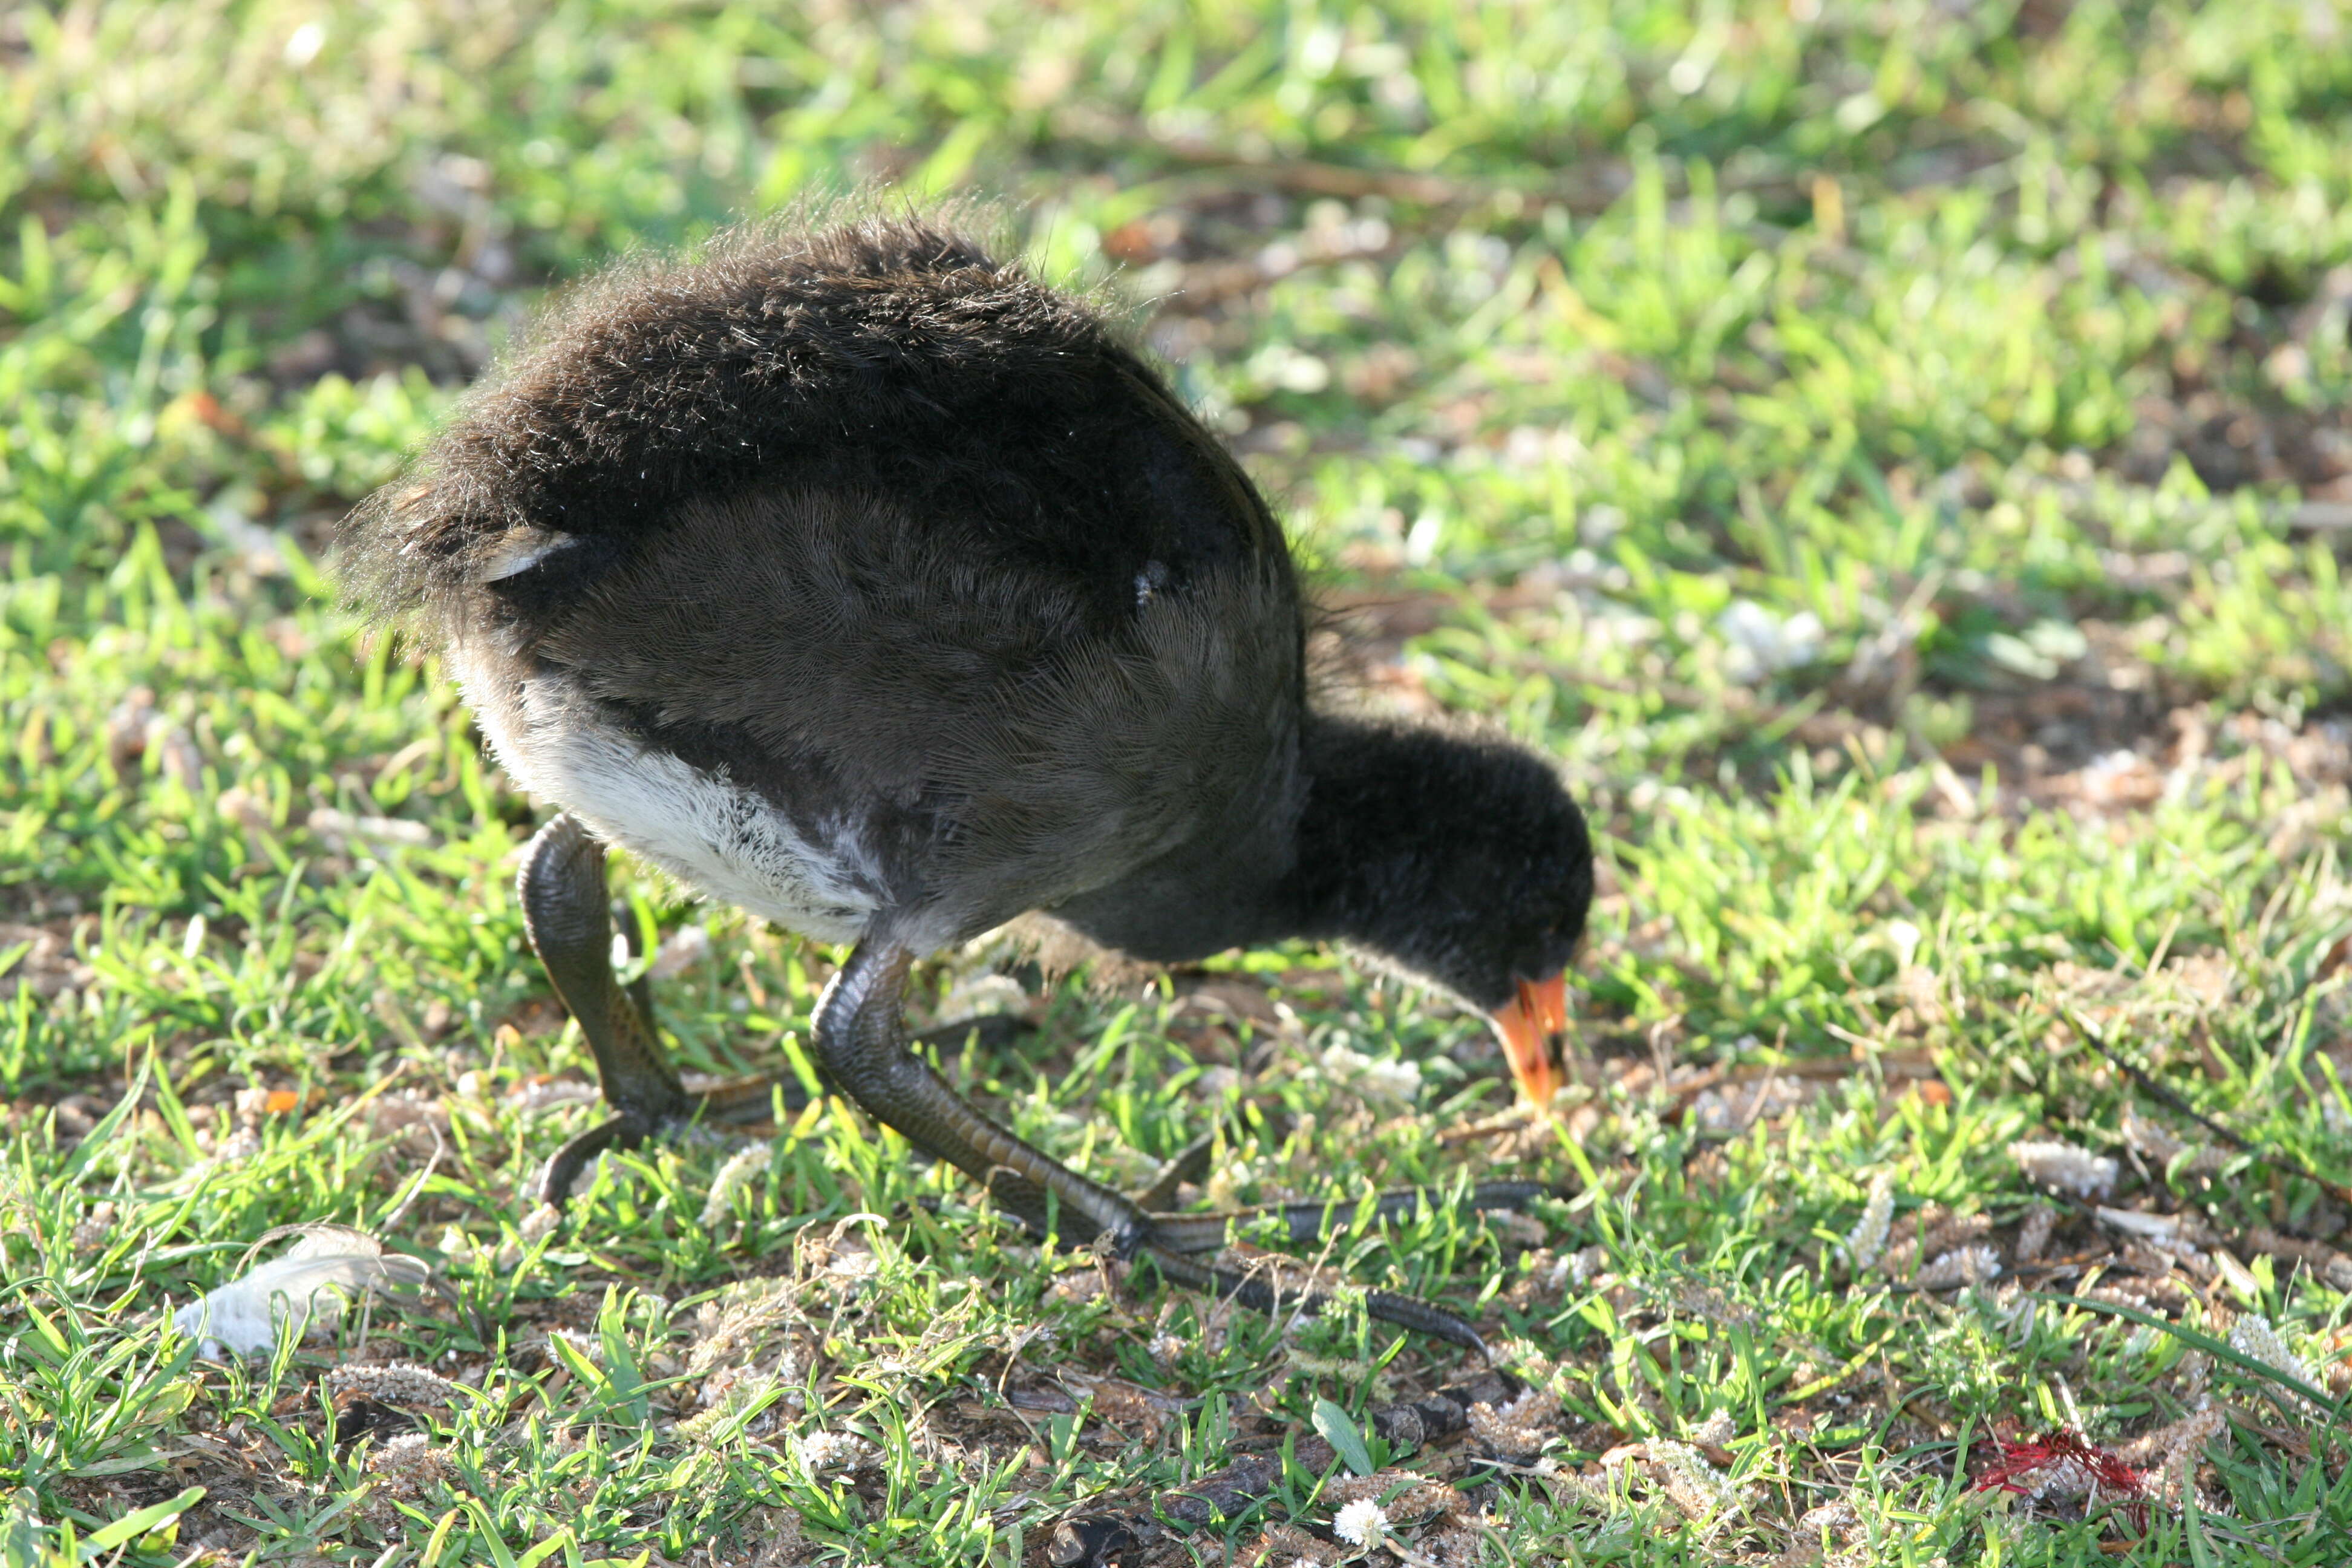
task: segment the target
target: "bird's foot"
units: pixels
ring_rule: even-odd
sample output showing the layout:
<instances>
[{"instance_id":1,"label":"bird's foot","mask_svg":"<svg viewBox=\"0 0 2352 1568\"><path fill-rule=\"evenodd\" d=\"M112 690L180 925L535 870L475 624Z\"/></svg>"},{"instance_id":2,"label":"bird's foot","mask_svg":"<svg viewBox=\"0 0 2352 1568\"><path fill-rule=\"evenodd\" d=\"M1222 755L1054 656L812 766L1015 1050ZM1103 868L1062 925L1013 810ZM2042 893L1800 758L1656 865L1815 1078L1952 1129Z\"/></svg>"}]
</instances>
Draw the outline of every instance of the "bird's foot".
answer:
<instances>
[{"instance_id":1,"label":"bird's foot","mask_svg":"<svg viewBox=\"0 0 2352 1568\"><path fill-rule=\"evenodd\" d=\"M1328 1288L1300 1284L1284 1255L1249 1248L1244 1238L1276 1223L1286 1245L1305 1247L1331 1236L1456 1202L1465 1212L1520 1210L1538 1198L1566 1195L1557 1186L1535 1181L1478 1183L1456 1201L1444 1188L1412 1187L1383 1191L1369 1205L1351 1200L1301 1201L1254 1208L1202 1213L1172 1212L1181 1185L1204 1179L1208 1172L1214 1134L1198 1139L1165 1163L1150 1186L1129 1200L1111 1194L1111 1213L1098 1217L1047 1198L1045 1185L1002 1166L992 1174L989 1188L1003 1206L1040 1235L1070 1231L1120 1261L1148 1260L1165 1279L1205 1291L1227 1295L1266 1313L1318 1310L1331 1300ZM1487 1348L1473 1325L1460 1315L1414 1297L1372 1289L1363 1298L1370 1317L1464 1345L1486 1356Z\"/></svg>"},{"instance_id":2,"label":"bird's foot","mask_svg":"<svg viewBox=\"0 0 2352 1568\"><path fill-rule=\"evenodd\" d=\"M1241 1267L1202 1259L1227 1252L1236 1239L1276 1220L1290 1246L1305 1246L1357 1226L1406 1217L1424 1205L1438 1207L1450 1200L1442 1188L1411 1187L1381 1192L1367 1212L1358 1202L1309 1200L1248 1209L1207 1213L1172 1213L1181 1185L1201 1182L1208 1174L1216 1134L1198 1138L1169 1160L1134 1203L1141 1215L1103 1239L1123 1260L1148 1255L1163 1276L1199 1288L1234 1294L1244 1303L1271 1312L1278 1307L1312 1310L1328 1299L1325 1291L1280 1284L1278 1254L1262 1254ZM1457 1342L1486 1354L1483 1340L1467 1320L1433 1304L1391 1291L1366 1292L1367 1310L1373 1318ZM1478 1183L1460 1201L1465 1212L1520 1210L1538 1197L1565 1195L1552 1184L1525 1181Z\"/></svg>"},{"instance_id":3,"label":"bird's foot","mask_svg":"<svg viewBox=\"0 0 2352 1568\"><path fill-rule=\"evenodd\" d=\"M699 1093L687 1093L682 1112L655 1116L627 1108L567 1140L546 1162L535 1184L541 1202L561 1210L591 1164L608 1149L631 1150L650 1137L686 1126L756 1123L774 1119L780 1107L783 1115L793 1115L810 1102L805 1090L795 1077L778 1073L730 1079Z\"/></svg>"},{"instance_id":4,"label":"bird's foot","mask_svg":"<svg viewBox=\"0 0 2352 1568\"><path fill-rule=\"evenodd\" d=\"M542 1168L536 1184L541 1204L560 1210L564 1206L584 1170L608 1148L628 1149L636 1146L659 1125L640 1116L625 1111L572 1136L551 1155Z\"/></svg>"},{"instance_id":5,"label":"bird's foot","mask_svg":"<svg viewBox=\"0 0 2352 1568\"><path fill-rule=\"evenodd\" d=\"M1382 1192L1372 1204L1303 1201L1259 1208L1204 1214L1147 1212L1133 1250L1173 1281L1232 1295L1244 1304L1267 1311L1318 1309L1330 1299L1326 1289L1285 1282L1282 1254L1262 1254L1240 1263L1233 1246L1241 1236L1270 1220L1279 1222L1290 1245L1303 1246L1356 1226L1407 1216L1424 1205L1440 1206L1449 1200L1442 1189L1415 1187ZM1454 1312L1412 1296L1370 1289L1363 1297L1370 1317L1464 1345L1487 1357L1487 1347L1473 1324ZM1492 1182L1476 1184L1461 1199L1461 1208L1472 1212L1522 1209L1538 1197L1560 1195L1557 1187L1536 1182ZM1160 1182L1148 1195L1158 1196Z\"/></svg>"}]
</instances>

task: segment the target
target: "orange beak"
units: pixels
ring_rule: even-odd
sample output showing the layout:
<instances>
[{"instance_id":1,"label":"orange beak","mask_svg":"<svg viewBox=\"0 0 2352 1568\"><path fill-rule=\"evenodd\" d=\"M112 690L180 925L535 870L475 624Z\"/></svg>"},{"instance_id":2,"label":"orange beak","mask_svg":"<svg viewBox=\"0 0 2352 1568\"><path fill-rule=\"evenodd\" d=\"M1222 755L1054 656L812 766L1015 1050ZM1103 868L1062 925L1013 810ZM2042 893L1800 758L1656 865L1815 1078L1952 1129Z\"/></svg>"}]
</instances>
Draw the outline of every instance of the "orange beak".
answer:
<instances>
[{"instance_id":1,"label":"orange beak","mask_svg":"<svg viewBox=\"0 0 2352 1568\"><path fill-rule=\"evenodd\" d=\"M1559 1040L1567 1021L1564 973L1544 982L1517 981L1517 998L1493 1015L1514 1076L1525 1099L1539 1110L1548 1109L1560 1083Z\"/></svg>"}]
</instances>

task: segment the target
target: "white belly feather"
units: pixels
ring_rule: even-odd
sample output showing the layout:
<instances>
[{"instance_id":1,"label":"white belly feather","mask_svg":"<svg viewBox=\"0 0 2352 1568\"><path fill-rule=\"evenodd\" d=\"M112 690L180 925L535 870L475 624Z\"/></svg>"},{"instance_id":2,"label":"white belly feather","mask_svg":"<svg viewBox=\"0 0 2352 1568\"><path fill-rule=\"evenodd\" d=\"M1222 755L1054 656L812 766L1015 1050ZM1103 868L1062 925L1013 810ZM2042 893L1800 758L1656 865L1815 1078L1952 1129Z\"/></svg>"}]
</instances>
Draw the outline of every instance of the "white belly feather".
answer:
<instances>
[{"instance_id":1,"label":"white belly feather","mask_svg":"<svg viewBox=\"0 0 2352 1568\"><path fill-rule=\"evenodd\" d=\"M493 660L471 659L461 647L452 660L466 695L505 771L530 794L569 809L607 842L618 843L700 893L824 942L850 942L861 935L879 903L880 876L853 824L837 824L816 844L758 794L639 742L606 721L556 678L501 679Z\"/></svg>"}]
</instances>

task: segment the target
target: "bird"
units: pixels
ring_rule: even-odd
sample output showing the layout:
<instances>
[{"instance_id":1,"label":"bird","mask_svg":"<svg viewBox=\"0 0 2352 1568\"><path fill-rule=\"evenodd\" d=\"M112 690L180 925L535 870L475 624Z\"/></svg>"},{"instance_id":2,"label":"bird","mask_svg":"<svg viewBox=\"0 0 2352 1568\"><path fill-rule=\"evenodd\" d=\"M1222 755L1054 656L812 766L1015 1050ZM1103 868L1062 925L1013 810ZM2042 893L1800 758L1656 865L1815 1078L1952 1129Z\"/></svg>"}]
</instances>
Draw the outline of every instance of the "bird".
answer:
<instances>
[{"instance_id":1,"label":"bird","mask_svg":"<svg viewBox=\"0 0 2352 1568\"><path fill-rule=\"evenodd\" d=\"M1551 762L1486 730L1382 717L1325 688L1306 655L1312 607L1282 525L1247 473L1097 300L1045 283L945 215L912 210L741 226L690 254L625 260L558 299L391 482L346 518L338 543L349 602L443 660L504 772L558 813L527 847L518 889L530 942L593 1049L612 1117L556 1152L541 1188L558 1205L596 1153L722 1108L688 1095L661 1049L644 994L623 991L612 972L604 848L615 844L697 892L823 942L850 945L813 1015L812 1056L832 1087L920 1150L961 1169L1017 1218L1270 1309L1282 1296L1256 1275L1198 1259L1223 1243L1223 1216L1165 1214L1171 1180L1137 1200L1070 1170L968 1103L910 1043L902 1000L913 963L1022 917L1042 918L1134 959L1170 964L1291 938L1333 942L1490 1013L1523 1096L1544 1106L1557 1086L1567 981L1594 891L1588 825ZM1474 1326L1433 1304L1371 1291L1371 1315L1483 1349ZM1488 1207L1526 1201L1541 1184L1496 1182L1471 1194ZM1316 1235L1331 1205L1288 1206L1293 1237Z\"/></svg>"}]
</instances>

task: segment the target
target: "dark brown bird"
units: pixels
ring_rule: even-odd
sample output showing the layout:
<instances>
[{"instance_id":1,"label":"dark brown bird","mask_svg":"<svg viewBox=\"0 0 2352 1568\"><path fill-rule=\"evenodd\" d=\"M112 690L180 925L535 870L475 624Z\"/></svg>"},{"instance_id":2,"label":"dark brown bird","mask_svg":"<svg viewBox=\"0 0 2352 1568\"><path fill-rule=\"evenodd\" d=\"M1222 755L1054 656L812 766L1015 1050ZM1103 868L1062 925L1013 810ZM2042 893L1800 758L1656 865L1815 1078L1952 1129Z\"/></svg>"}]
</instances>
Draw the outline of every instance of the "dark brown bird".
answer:
<instances>
[{"instance_id":1,"label":"dark brown bird","mask_svg":"<svg viewBox=\"0 0 2352 1568\"><path fill-rule=\"evenodd\" d=\"M349 581L374 617L413 626L443 653L508 773L562 809L528 855L521 892L531 941L594 1049L614 1117L551 1160L544 1189L558 1203L589 1157L698 1110L610 968L600 841L616 842L702 892L854 952L820 1001L813 1043L831 1082L882 1122L984 1183L1011 1212L1073 1237L1149 1255L1173 1279L1272 1295L1190 1257L1223 1242L1223 1216L1167 1216L1073 1173L971 1108L908 1046L900 994L913 960L1037 910L1104 945L1168 963L1293 936L1344 941L1494 1013L1523 1089L1548 1102L1568 963L1584 926L1593 872L1584 820L1545 761L1504 742L1349 717L1310 700L1301 595L1283 531L1239 466L1097 312L930 222L864 220L812 233L740 234L696 263L632 268L578 292L344 531ZM1475 1344L1468 1324L1423 1303L1376 1296L1379 1314ZM1478 1197L1508 1202L1536 1189L1496 1183ZM1323 1224L1321 1205L1290 1215L1300 1236Z\"/></svg>"}]
</instances>

